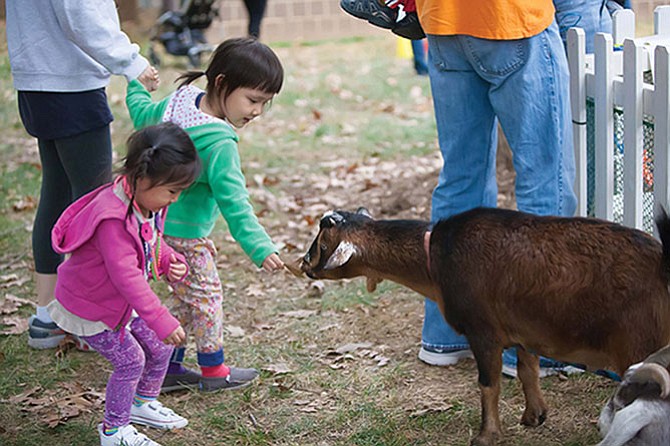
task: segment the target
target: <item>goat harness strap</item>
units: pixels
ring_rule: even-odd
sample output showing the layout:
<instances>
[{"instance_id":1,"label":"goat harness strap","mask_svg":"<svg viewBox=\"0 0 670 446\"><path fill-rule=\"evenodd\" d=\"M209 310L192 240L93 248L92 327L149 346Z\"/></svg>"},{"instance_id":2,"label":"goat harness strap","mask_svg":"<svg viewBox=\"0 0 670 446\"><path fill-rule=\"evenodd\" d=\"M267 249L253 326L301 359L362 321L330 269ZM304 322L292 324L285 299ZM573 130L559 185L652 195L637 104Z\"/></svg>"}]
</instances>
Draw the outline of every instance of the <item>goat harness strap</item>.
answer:
<instances>
[{"instance_id":1,"label":"goat harness strap","mask_svg":"<svg viewBox=\"0 0 670 446\"><path fill-rule=\"evenodd\" d=\"M427 270L430 274L430 241L431 231L427 231L424 235L424 248L426 255L426 262Z\"/></svg>"}]
</instances>

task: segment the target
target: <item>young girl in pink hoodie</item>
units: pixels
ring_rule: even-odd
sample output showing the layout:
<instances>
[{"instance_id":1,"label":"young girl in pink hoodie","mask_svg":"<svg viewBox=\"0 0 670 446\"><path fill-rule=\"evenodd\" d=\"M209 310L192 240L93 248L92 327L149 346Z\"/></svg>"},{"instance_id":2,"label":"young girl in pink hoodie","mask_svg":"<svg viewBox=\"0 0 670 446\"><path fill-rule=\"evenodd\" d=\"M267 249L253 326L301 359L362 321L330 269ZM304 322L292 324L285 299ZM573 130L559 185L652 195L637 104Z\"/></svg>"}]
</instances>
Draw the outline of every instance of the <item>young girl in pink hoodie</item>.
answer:
<instances>
[{"instance_id":1,"label":"young girl in pink hoodie","mask_svg":"<svg viewBox=\"0 0 670 446\"><path fill-rule=\"evenodd\" d=\"M151 289L147 280L157 280L164 274L171 283L183 279L188 271L185 259L161 240L165 210L200 173L200 161L190 137L176 125L168 123L145 128L131 135L127 144L128 151L123 168L114 182L100 187L79 199L64 211L52 230L52 243L56 252L71 255L59 268L54 301L48 307L50 315L60 327L81 337L94 349L110 361L114 369L107 385L104 422L98 426L101 446L154 446L159 445L136 431L130 422L165 429L184 427L188 421L162 405L157 399L174 346L183 344L185 331Z\"/></svg>"}]
</instances>

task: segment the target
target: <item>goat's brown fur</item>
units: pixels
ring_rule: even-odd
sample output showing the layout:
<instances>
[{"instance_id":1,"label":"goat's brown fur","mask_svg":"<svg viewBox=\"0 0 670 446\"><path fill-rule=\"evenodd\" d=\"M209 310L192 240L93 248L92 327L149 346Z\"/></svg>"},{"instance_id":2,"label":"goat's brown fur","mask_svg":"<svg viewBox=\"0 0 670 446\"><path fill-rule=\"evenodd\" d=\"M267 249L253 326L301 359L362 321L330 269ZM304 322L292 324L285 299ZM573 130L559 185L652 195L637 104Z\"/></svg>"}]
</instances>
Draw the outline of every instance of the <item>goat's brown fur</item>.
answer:
<instances>
[{"instance_id":1,"label":"goat's brown fur","mask_svg":"<svg viewBox=\"0 0 670 446\"><path fill-rule=\"evenodd\" d=\"M403 220L375 220L357 213L336 212L322 219L320 231L300 266L310 277L332 279L365 276L374 282L386 279L402 284L436 301L446 319L453 328L467 337L477 362L482 399L482 429L472 444L493 446L500 434L498 407L503 348L518 346L518 373L526 398L526 409L522 417L522 424L537 426L545 420L547 409L540 390L538 354L595 369L611 369L621 374L631 365L670 342L670 300L663 246L650 235L602 220L579 218L538 217L514 211L494 209L476 209L439 222L433 228L430 243L430 272L427 268L423 237L429 226L427 222ZM342 264L323 268L341 242L348 242L355 250ZM669 225L665 215L659 222L659 229Z\"/></svg>"}]
</instances>

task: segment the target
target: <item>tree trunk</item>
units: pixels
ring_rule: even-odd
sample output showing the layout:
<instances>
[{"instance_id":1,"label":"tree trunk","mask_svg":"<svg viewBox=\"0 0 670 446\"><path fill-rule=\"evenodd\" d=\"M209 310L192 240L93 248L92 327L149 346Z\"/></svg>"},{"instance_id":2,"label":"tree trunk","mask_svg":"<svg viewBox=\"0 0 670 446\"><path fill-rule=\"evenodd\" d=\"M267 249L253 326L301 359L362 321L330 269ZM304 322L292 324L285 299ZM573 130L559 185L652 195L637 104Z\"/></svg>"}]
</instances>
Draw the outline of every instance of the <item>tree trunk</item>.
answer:
<instances>
[{"instance_id":1,"label":"tree trunk","mask_svg":"<svg viewBox=\"0 0 670 446\"><path fill-rule=\"evenodd\" d=\"M128 21L137 22L138 18L138 0L115 0L118 6L118 10L120 21L123 22Z\"/></svg>"}]
</instances>

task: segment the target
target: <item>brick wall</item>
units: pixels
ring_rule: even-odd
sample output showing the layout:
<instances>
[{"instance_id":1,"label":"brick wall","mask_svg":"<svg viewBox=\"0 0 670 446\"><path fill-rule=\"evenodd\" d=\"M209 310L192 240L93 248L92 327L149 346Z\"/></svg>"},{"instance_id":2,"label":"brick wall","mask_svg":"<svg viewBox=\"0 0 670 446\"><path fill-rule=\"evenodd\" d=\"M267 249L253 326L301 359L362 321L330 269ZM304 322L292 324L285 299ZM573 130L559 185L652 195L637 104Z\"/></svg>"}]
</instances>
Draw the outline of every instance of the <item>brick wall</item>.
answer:
<instances>
[{"instance_id":1,"label":"brick wall","mask_svg":"<svg viewBox=\"0 0 670 446\"><path fill-rule=\"evenodd\" d=\"M386 32L348 15L339 9L339 0L268 0L267 10L262 26L262 38L267 41L290 40L315 40L340 37L377 35ZM246 12L242 0L220 0L219 4L222 20L215 23L211 30L211 40L216 41L229 36L246 35ZM657 5L670 4L670 0L632 0L639 31L646 34L653 29L653 10ZM159 6L162 0L139 0L140 8L150 5ZM4 18L5 0L0 0L0 18Z\"/></svg>"},{"instance_id":2,"label":"brick wall","mask_svg":"<svg viewBox=\"0 0 670 446\"><path fill-rule=\"evenodd\" d=\"M378 35L390 32L373 26L363 20L357 19L343 12L339 5L339 0L268 0L266 11L261 27L261 38L266 41L299 40L315 40L354 36L363 36ZM247 13L242 0L223 0L218 3L221 20L216 22L211 28L210 35L212 41L230 36L245 36L247 31Z\"/></svg>"},{"instance_id":3,"label":"brick wall","mask_svg":"<svg viewBox=\"0 0 670 446\"><path fill-rule=\"evenodd\" d=\"M339 6L339 0L269 0L261 32L262 39L267 41L290 40L315 40L341 37L378 35L389 31L378 29L364 21L350 16L342 11ZM246 35L246 12L242 0L220 0L219 4L222 22L217 22L212 28L212 42L221 37ZM670 0L632 0L633 8L636 13L638 29L643 35L653 33L653 10L657 5L670 4Z\"/></svg>"}]
</instances>

